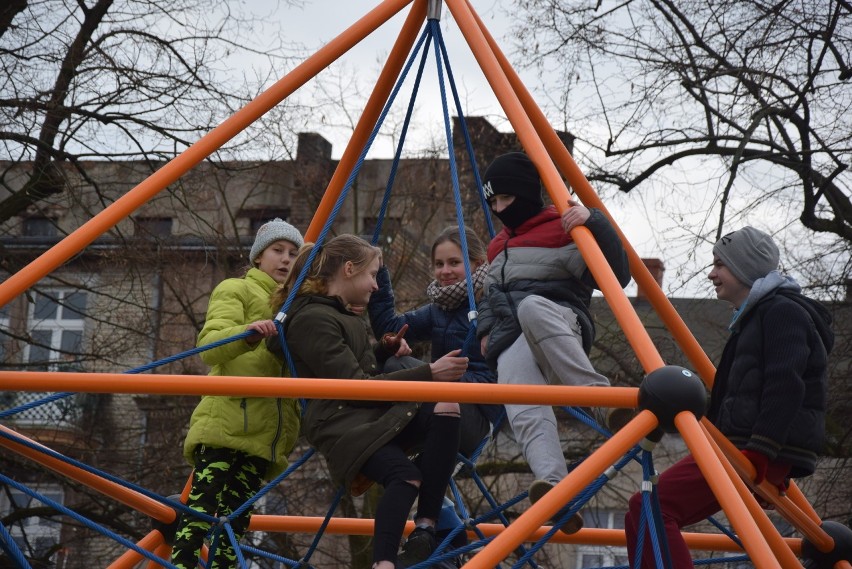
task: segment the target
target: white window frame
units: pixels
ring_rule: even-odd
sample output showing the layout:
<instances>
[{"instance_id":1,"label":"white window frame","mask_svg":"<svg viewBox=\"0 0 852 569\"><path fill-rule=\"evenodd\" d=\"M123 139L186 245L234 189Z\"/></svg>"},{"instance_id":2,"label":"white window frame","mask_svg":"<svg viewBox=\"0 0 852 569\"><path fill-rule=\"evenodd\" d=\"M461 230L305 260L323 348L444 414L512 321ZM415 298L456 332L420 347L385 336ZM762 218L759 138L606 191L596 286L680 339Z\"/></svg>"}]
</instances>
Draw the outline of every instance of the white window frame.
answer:
<instances>
[{"instance_id":1,"label":"white window frame","mask_svg":"<svg viewBox=\"0 0 852 569\"><path fill-rule=\"evenodd\" d=\"M68 297L74 294L82 294L88 302L88 293L68 288L58 288L35 293L39 296L48 298L56 304L56 315L52 318L42 318L36 321L36 307L38 302L29 304L27 318L27 333L50 331L51 335L48 351L48 371L63 371L63 365L61 352L62 348L62 338L64 332L79 332L82 346L85 330L85 314L78 318L64 318L68 313L74 311L64 303ZM31 350L32 346L28 344L24 352L24 361L30 364Z\"/></svg>"},{"instance_id":2,"label":"white window frame","mask_svg":"<svg viewBox=\"0 0 852 569\"><path fill-rule=\"evenodd\" d=\"M38 347L47 351L47 371L76 371L76 365L63 362L62 345L63 335L67 332L79 333L80 347L84 347L86 323L85 307L81 316L67 317L75 312L65 301L72 294L84 295L86 308L90 297L87 292L68 287L44 289L36 293L36 302L28 305L27 310L26 331L30 334L49 332L49 340L45 339ZM74 396L28 410L13 416L12 420L19 424L35 426L69 426L74 423L79 407ZM51 318L37 317L36 308L40 298L46 298L56 304L55 314ZM16 406L39 399L49 394L20 392L17 398ZM28 343L23 349L23 361L27 364L31 363L34 346Z\"/></svg>"},{"instance_id":3,"label":"white window frame","mask_svg":"<svg viewBox=\"0 0 852 569\"><path fill-rule=\"evenodd\" d=\"M55 518L29 517L13 524L7 529L15 542L24 554L28 554L29 550L25 544L24 537L26 535L26 543L37 545L37 540L45 540L49 542L48 548L61 542L61 522ZM0 490L0 516L4 516L12 512L12 505L7 494L8 491L24 504L29 504L43 505L40 501L17 489L9 487ZM35 492L60 504L64 504L64 492L61 486L54 484L30 485ZM37 548L35 553L40 553Z\"/></svg>"}]
</instances>

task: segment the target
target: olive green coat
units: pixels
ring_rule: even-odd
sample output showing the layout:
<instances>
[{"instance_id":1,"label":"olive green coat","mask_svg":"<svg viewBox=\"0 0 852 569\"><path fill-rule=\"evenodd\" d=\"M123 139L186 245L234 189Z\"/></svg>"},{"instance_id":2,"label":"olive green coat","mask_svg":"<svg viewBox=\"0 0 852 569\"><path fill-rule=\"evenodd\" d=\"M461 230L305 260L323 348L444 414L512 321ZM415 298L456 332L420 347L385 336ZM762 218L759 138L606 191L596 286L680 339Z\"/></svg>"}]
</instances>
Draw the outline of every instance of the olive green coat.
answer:
<instances>
[{"instance_id":1,"label":"olive green coat","mask_svg":"<svg viewBox=\"0 0 852 569\"><path fill-rule=\"evenodd\" d=\"M193 451L201 444L238 450L266 459L271 463L266 475L269 479L280 474L288 465L287 457L292 449L300 428L299 405L294 399L246 397L204 396L192 415L188 434L184 444L184 455L190 464L194 464ZM259 269L251 268L244 278L226 279L215 288L210 297L205 324L198 337L198 347L245 332L249 323L272 318L273 310L269 303L270 295L278 284L271 277ZM211 367L210 375L225 376L257 376L280 377L284 368L280 358L269 351L264 341L251 344L242 339L200 353L202 360Z\"/></svg>"},{"instance_id":2,"label":"olive green coat","mask_svg":"<svg viewBox=\"0 0 852 569\"><path fill-rule=\"evenodd\" d=\"M346 310L338 299L324 296L302 296L295 299L287 317L286 340L294 363L296 375L300 377L360 379L413 380L431 381L431 369L429 364L385 374L379 374L377 360L366 323L363 319ZM420 404L411 402L354 401L341 400L310 400L304 417L303 431L307 439L326 459L334 482L348 488L366 460L377 450L394 438L416 413Z\"/></svg>"}]
</instances>

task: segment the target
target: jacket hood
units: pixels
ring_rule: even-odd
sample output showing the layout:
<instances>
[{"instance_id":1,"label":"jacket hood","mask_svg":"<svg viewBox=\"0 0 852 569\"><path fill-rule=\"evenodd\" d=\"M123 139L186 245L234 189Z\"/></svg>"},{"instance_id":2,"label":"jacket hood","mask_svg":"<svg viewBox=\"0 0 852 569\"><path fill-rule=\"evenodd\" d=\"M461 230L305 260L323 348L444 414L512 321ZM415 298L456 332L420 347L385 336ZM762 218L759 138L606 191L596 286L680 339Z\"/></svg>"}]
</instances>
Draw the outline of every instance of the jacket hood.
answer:
<instances>
[{"instance_id":1,"label":"jacket hood","mask_svg":"<svg viewBox=\"0 0 852 569\"><path fill-rule=\"evenodd\" d=\"M830 354L833 348L835 337L832 327L833 316L822 303L801 294L785 290L778 290L779 294L794 301L805 309L811 317L819 334L827 353Z\"/></svg>"},{"instance_id":2,"label":"jacket hood","mask_svg":"<svg viewBox=\"0 0 852 569\"><path fill-rule=\"evenodd\" d=\"M797 303L809 314L828 354L832 351L835 337L832 327L833 316L824 305L818 301L801 294L801 288L792 277L781 274L777 271L773 271L764 278L756 280L746 302L734 316L729 329L735 332L739 327L743 316L765 299L780 295Z\"/></svg>"}]
</instances>

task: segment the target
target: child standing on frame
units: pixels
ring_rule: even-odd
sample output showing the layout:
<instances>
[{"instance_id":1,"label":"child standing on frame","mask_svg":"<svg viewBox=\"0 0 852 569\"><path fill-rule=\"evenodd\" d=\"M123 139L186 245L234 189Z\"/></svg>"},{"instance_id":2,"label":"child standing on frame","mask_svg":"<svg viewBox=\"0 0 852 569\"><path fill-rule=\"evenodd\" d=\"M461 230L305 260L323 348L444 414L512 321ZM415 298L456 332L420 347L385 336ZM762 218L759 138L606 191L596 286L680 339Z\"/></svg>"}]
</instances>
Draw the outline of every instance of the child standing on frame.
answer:
<instances>
[{"instance_id":1,"label":"child standing on frame","mask_svg":"<svg viewBox=\"0 0 852 569\"><path fill-rule=\"evenodd\" d=\"M459 438L459 405L455 403L427 403L314 399L309 401L304 417L304 433L308 441L325 457L334 483L349 488L359 473L385 488L375 513L373 568L381 569L410 566L427 559L436 547L435 526L456 460ZM459 350L454 350L432 363L381 374L381 367L388 358L411 352L398 333L372 346L366 322L361 316L366 310L371 294L377 290L376 276L381 265L381 251L355 235L340 235L328 241L315 257L293 301L285 321L285 336L297 376L302 377L428 381L457 381L467 368L467 358L459 357ZM314 246L309 244L301 249L290 276L273 298L273 305L282 306ZM397 555L407 517L417 498L416 527ZM415 448L421 449L417 464L411 461L408 453Z\"/></svg>"},{"instance_id":2,"label":"child standing on frame","mask_svg":"<svg viewBox=\"0 0 852 569\"><path fill-rule=\"evenodd\" d=\"M487 362L497 373L500 384L560 384L580 386L609 386L609 380L595 371L588 356L596 331L588 308L596 283L570 234L575 227L584 226L589 229L622 287L630 281L628 261L619 237L605 216L570 199L568 208L561 216L554 206L544 207L540 177L535 165L524 153L514 152L499 156L488 166L483 177L483 189L492 211L504 226L488 246L489 269L485 284L485 297L479 306L478 336ZM554 412L549 405L513 405L505 405L510 426L536 479L529 488L529 498L534 504L568 474ZM583 518L577 514L560 528L566 533L573 533L582 528Z\"/></svg>"},{"instance_id":3,"label":"child standing on frame","mask_svg":"<svg viewBox=\"0 0 852 569\"><path fill-rule=\"evenodd\" d=\"M723 236L713 247L713 264L708 276L719 299L729 302L735 308L729 327L731 334L724 348L712 388L707 418L742 452L756 469L755 485L767 479L783 495L791 479L812 475L824 444L827 389L827 359L834 343L830 314L820 303L801 294L801 288L793 278L778 272L779 252L770 235L748 226ZM659 475L657 490L665 533L673 567L687 569L694 567L692 557L680 530L719 512L721 507L693 457L689 454ZM637 567L636 550L641 511L642 493L636 493L629 499L629 510L625 517L625 530L631 567ZM648 569L656 566L652 546L645 542L640 567Z\"/></svg>"},{"instance_id":4,"label":"child standing on frame","mask_svg":"<svg viewBox=\"0 0 852 569\"><path fill-rule=\"evenodd\" d=\"M215 396L204 396L192 415L188 434L184 444L184 456L195 467L187 506L216 517L229 515L246 502L261 488L263 479L276 477L288 466L287 458L299 433L300 417L298 404L294 399ZM268 350L263 339L278 334L272 319L274 313L269 296L288 275L303 239L297 228L277 218L260 227L250 251L251 267L243 277L223 280L211 293L204 326L198 337L198 347L252 330L254 335L200 353L202 360L212 368L209 375L278 377L282 375L282 361ZM187 514L182 514L174 542L171 563L182 569L195 569L210 524ZM222 532L211 568L235 566L236 556L227 534ZM249 511L230 522L238 541L249 525Z\"/></svg>"}]
</instances>

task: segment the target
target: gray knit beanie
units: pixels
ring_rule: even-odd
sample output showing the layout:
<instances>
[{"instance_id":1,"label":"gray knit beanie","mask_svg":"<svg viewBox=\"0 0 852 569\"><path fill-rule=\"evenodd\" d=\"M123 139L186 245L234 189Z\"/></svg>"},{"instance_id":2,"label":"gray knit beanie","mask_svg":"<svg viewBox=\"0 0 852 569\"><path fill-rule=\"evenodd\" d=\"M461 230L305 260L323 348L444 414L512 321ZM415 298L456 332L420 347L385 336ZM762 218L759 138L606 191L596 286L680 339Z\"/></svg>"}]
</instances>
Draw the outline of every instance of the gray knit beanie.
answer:
<instances>
[{"instance_id":1,"label":"gray knit beanie","mask_svg":"<svg viewBox=\"0 0 852 569\"><path fill-rule=\"evenodd\" d=\"M713 252L739 281L750 288L757 279L764 277L770 272L777 269L779 264L779 251L771 236L749 225L739 230L726 234L713 246Z\"/></svg>"},{"instance_id":2,"label":"gray knit beanie","mask_svg":"<svg viewBox=\"0 0 852 569\"><path fill-rule=\"evenodd\" d=\"M275 219L264 224L259 228L253 244L250 251L250 261L253 265L257 257L270 245L276 241L282 240L286 240L301 248L304 242L302 235L294 226L279 218Z\"/></svg>"}]
</instances>

